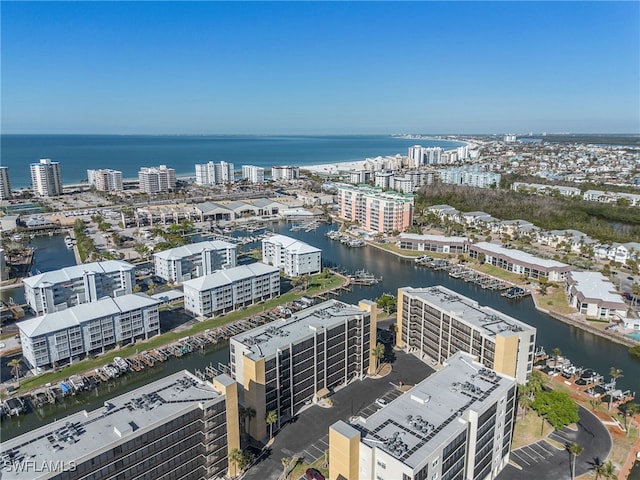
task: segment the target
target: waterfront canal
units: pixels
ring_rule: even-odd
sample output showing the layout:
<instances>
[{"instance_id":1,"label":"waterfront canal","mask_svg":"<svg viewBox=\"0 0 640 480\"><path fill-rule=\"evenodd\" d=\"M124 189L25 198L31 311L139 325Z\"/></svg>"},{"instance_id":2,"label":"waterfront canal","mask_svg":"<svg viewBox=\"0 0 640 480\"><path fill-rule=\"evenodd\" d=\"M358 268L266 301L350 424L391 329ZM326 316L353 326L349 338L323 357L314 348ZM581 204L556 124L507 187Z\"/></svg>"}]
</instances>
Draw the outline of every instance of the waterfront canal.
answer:
<instances>
[{"instance_id":1,"label":"waterfront canal","mask_svg":"<svg viewBox=\"0 0 640 480\"><path fill-rule=\"evenodd\" d=\"M415 266L413 259L404 259L372 247L349 248L324 236L328 230L336 229L337 225L322 225L314 231L289 231L289 224L274 224L274 232L295 237L323 250L323 259L352 271L363 269L377 276L383 277L381 282L373 286L354 286L350 292L345 292L337 298L349 303L357 303L362 298L373 299L386 292L395 294L398 288L403 286L424 287L435 285L443 285L475 300L481 305L487 305L527 323L537 328L537 343L549 352L557 346L575 365L592 368L607 378L611 367L622 369L624 376L618 379L619 388L640 393L640 360L631 357L625 347L561 322L536 310L531 299L510 300L503 297L496 291L482 289L474 284L450 277L446 272ZM177 359L171 359L159 366L120 378L111 385L104 385L94 392L67 399L65 403L49 406L36 414L31 413L16 419L5 420L1 428L2 438L9 438L40 426L44 423L80 410L98 408L109 398L125 392L165 375L185 368L191 371L198 369L202 370L210 364L227 363L229 359L228 348L224 345ZM61 247L66 250L63 242Z\"/></svg>"}]
</instances>

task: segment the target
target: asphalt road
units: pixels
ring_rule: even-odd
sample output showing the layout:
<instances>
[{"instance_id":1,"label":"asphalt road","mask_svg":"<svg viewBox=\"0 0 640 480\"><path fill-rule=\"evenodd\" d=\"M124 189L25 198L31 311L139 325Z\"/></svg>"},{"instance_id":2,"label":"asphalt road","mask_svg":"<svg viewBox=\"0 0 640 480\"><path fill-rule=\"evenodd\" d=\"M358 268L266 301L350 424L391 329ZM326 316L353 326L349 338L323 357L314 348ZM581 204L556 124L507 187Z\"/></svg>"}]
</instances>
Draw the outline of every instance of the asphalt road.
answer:
<instances>
[{"instance_id":1,"label":"asphalt road","mask_svg":"<svg viewBox=\"0 0 640 480\"><path fill-rule=\"evenodd\" d=\"M330 426L338 420L348 421L351 416L358 415L368 416L378 409L374 402L378 398L383 397L390 400L400 393L395 386L402 382L408 386L419 382L433 373L432 369L414 356L400 351L394 351L395 357L392 373L382 378L367 378L361 381L355 381L331 395L333 405L330 409L314 405L299 414L297 420L284 426L276 435L270 450L260 462L249 470L244 478L248 480L258 480L277 479L283 470L281 458L297 455L309 463L321 457L328 448L328 431Z\"/></svg>"},{"instance_id":2,"label":"asphalt road","mask_svg":"<svg viewBox=\"0 0 640 480\"><path fill-rule=\"evenodd\" d=\"M522 469L510 465L501 472L496 480L532 480L549 479L558 480L571 479L571 454L565 449L561 451L544 439L535 443L512 451L511 456L511 462L517 463ZM590 412L580 406L579 411L580 420L577 425L577 431L567 428L554 432L550 435L551 439L563 445L567 445L572 442L576 442L582 446L584 450L576 459L576 477L588 472L596 465L604 461L608 455L612 445L611 437L606 427Z\"/></svg>"}]
</instances>

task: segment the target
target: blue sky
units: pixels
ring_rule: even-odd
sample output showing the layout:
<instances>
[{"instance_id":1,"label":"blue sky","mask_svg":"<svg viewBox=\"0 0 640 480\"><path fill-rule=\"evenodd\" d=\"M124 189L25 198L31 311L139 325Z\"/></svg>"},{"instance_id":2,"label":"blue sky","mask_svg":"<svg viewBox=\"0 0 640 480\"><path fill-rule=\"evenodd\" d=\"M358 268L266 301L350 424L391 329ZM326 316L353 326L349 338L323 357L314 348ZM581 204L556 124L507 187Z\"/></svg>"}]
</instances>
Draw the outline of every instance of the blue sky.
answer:
<instances>
[{"instance_id":1,"label":"blue sky","mask_svg":"<svg viewBox=\"0 0 640 480\"><path fill-rule=\"evenodd\" d=\"M2 133L198 133L313 134L566 132L640 133L640 2L298 2L288 3L266 2L2 2L1 7Z\"/></svg>"}]
</instances>

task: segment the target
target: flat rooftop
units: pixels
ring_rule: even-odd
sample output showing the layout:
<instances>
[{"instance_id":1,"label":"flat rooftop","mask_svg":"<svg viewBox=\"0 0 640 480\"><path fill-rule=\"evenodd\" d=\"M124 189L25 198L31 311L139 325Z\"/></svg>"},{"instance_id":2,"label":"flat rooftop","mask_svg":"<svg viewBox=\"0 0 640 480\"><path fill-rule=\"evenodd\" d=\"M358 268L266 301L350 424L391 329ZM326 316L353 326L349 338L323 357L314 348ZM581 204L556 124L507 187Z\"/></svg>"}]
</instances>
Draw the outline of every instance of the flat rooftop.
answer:
<instances>
[{"instance_id":1,"label":"flat rooftop","mask_svg":"<svg viewBox=\"0 0 640 480\"><path fill-rule=\"evenodd\" d=\"M51 284L65 283L78 278L82 278L85 273L108 274L124 271L128 271L133 272L135 267L131 264L127 262L119 260L108 260L106 261L89 263L67 267L24 278L23 283L28 286L34 288Z\"/></svg>"},{"instance_id":2,"label":"flat rooftop","mask_svg":"<svg viewBox=\"0 0 640 480\"><path fill-rule=\"evenodd\" d=\"M512 387L516 385L515 379L498 374L474 361L474 356L459 351L447 360L444 367L366 419L360 417L351 425L361 432L361 441L369 446L381 449L412 468L418 467L425 459L467 428L466 424L470 410L480 412L498 401Z\"/></svg>"},{"instance_id":3,"label":"flat rooftop","mask_svg":"<svg viewBox=\"0 0 640 480\"><path fill-rule=\"evenodd\" d=\"M409 296L423 300L472 326L491 338L499 334L503 336L516 335L524 331L535 331L534 327L496 310L486 306L481 306L475 301L443 286L431 286L433 287L418 288L406 287L402 289Z\"/></svg>"},{"instance_id":4,"label":"flat rooftop","mask_svg":"<svg viewBox=\"0 0 640 480\"><path fill-rule=\"evenodd\" d=\"M180 415L188 409L197 408L200 403L217 402L224 398L223 394L215 390L212 384L202 381L187 371L183 370L147 385L109 400L103 408L91 412L81 411L0 444L0 473L3 480L45 478L52 473L42 466L55 460L67 465L72 463L79 464L107 448L126 441L136 436L138 431L159 426ZM12 462L25 463L30 467L25 471L8 467ZM34 477L35 472L43 472L40 477Z\"/></svg>"},{"instance_id":5,"label":"flat rooftop","mask_svg":"<svg viewBox=\"0 0 640 480\"><path fill-rule=\"evenodd\" d=\"M571 269L569 265L553 260L541 258L519 250L506 248L496 244L485 242L478 242L478 243L470 245L470 248L476 247L497 255L501 255L514 260L514 263L529 264L548 269L553 269L564 268Z\"/></svg>"},{"instance_id":6,"label":"flat rooftop","mask_svg":"<svg viewBox=\"0 0 640 480\"><path fill-rule=\"evenodd\" d=\"M230 339L241 344L245 347L245 355L255 361L264 357L268 358L276 354L277 350L287 348L291 344L310 336L316 331L342 324L346 320L368 314L356 306L347 304L337 300L329 300L302 310L289 318L275 321L255 328L234 336Z\"/></svg>"}]
</instances>

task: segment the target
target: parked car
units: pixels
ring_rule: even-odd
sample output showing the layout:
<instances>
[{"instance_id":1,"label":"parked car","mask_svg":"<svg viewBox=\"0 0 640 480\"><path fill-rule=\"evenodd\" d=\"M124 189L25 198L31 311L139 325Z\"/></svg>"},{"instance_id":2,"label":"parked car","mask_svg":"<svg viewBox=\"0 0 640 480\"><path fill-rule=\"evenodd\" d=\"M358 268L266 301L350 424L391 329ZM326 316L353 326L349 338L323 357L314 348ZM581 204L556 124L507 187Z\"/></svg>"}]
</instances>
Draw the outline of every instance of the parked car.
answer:
<instances>
[{"instance_id":1,"label":"parked car","mask_svg":"<svg viewBox=\"0 0 640 480\"><path fill-rule=\"evenodd\" d=\"M379 406L379 407L383 407L387 405L388 402L384 399L383 398L379 398L375 400L375 404Z\"/></svg>"},{"instance_id":2,"label":"parked car","mask_svg":"<svg viewBox=\"0 0 640 480\"><path fill-rule=\"evenodd\" d=\"M325 480L325 478L318 470L313 468L310 468L306 470L305 474L305 478L308 480Z\"/></svg>"}]
</instances>

